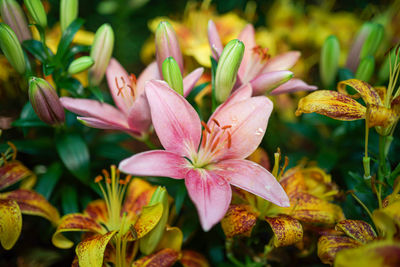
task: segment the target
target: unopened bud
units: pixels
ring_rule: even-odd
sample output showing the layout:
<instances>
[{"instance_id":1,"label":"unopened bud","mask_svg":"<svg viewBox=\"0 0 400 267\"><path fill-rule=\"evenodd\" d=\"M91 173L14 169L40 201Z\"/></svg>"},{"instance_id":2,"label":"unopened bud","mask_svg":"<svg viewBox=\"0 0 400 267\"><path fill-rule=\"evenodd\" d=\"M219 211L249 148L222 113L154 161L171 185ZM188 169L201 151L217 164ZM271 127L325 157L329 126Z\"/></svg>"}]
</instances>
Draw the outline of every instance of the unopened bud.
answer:
<instances>
[{"instance_id":1,"label":"unopened bud","mask_svg":"<svg viewBox=\"0 0 400 267\"><path fill-rule=\"evenodd\" d=\"M361 61L359 65L355 74L355 78L367 82L369 81L373 74L375 66L375 61L373 56L368 56L361 60Z\"/></svg>"},{"instance_id":2,"label":"unopened bud","mask_svg":"<svg viewBox=\"0 0 400 267\"><path fill-rule=\"evenodd\" d=\"M29 83L29 98L33 108L35 112L42 121L46 123L51 125L63 123L65 119L65 114L64 109L55 90L46 80L39 78L35 77L31 77Z\"/></svg>"},{"instance_id":3,"label":"unopened bud","mask_svg":"<svg viewBox=\"0 0 400 267\"><path fill-rule=\"evenodd\" d=\"M10 63L18 73L22 74L25 72L26 68L25 60L21 45L20 44L16 35L12 29L7 25L3 23L0 23L0 46L3 52L3 53Z\"/></svg>"},{"instance_id":4,"label":"unopened bud","mask_svg":"<svg viewBox=\"0 0 400 267\"><path fill-rule=\"evenodd\" d=\"M174 58L170 57L169 57L163 62L162 67L162 72L164 79L170 86L174 90L181 95L183 95L183 80L181 72L177 63Z\"/></svg>"},{"instance_id":5,"label":"unopened bud","mask_svg":"<svg viewBox=\"0 0 400 267\"><path fill-rule=\"evenodd\" d=\"M183 58L175 31L170 23L162 20L158 26L155 33L155 37L156 55L157 62L160 72L162 72L162 65L165 60L169 57L173 57L176 61L182 73L183 73Z\"/></svg>"},{"instance_id":6,"label":"unopened bud","mask_svg":"<svg viewBox=\"0 0 400 267\"><path fill-rule=\"evenodd\" d=\"M244 51L244 45L240 40L235 39L230 41L223 50L219 60L216 72L215 85L215 95L218 102L221 103L227 99L231 92L235 84L236 80L237 73L243 57Z\"/></svg>"},{"instance_id":7,"label":"unopened bud","mask_svg":"<svg viewBox=\"0 0 400 267\"><path fill-rule=\"evenodd\" d=\"M60 7L60 24L61 30L63 33L73 21L77 18L78 14L78 0L61 0Z\"/></svg>"},{"instance_id":8,"label":"unopened bud","mask_svg":"<svg viewBox=\"0 0 400 267\"><path fill-rule=\"evenodd\" d=\"M384 35L384 28L381 24L373 23L372 22L371 30L364 43L361 50L360 55L360 59L362 59L366 57L367 56L374 56L380 45L383 39Z\"/></svg>"},{"instance_id":9,"label":"unopened bud","mask_svg":"<svg viewBox=\"0 0 400 267\"><path fill-rule=\"evenodd\" d=\"M162 203L163 207L163 212L161 218L158 223L150 232L140 239L140 251L144 254L148 255L154 252L164 233L169 214L168 194L165 187L158 187L153 194L151 199L149 205L153 205L158 203Z\"/></svg>"},{"instance_id":10,"label":"unopened bud","mask_svg":"<svg viewBox=\"0 0 400 267\"><path fill-rule=\"evenodd\" d=\"M104 76L107 67L111 58L114 44L114 34L113 30L109 24L103 24L96 32L93 43L91 48L90 57L94 60L94 64L89 71L89 81L91 86L96 86L100 84Z\"/></svg>"},{"instance_id":11,"label":"unopened bud","mask_svg":"<svg viewBox=\"0 0 400 267\"><path fill-rule=\"evenodd\" d=\"M1 16L4 22L9 25L12 30L14 31L20 43L25 40L32 39L32 36L27 23L26 17L17 1L13 0L0 0L0 10Z\"/></svg>"},{"instance_id":12,"label":"unopened bud","mask_svg":"<svg viewBox=\"0 0 400 267\"><path fill-rule=\"evenodd\" d=\"M25 5L29 12L29 13L36 24L40 25L43 29L44 28L47 26L47 16L43 5L40 0L24 0Z\"/></svg>"},{"instance_id":13,"label":"unopened bud","mask_svg":"<svg viewBox=\"0 0 400 267\"><path fill-rule=\"evenodd\" d=\"M68 69L69 74L71 74L71 75L79 73L88 69L94 64L94 60L89 56L85 56L81 57L72 61Z\"/></svg>"},{"instance_id":14,"label":"unopened bud","mask_svg":"<svg viewBox=\"0 0 400 267\"><path fill-rule=\"evenodd\" d=\"M340 54L340 47L339 42L336 36L332 35L325 40L322 48L320 60L320 77L322 82L325 87L331 87L335 80L337 74Z\"/></svg>"}]
</instances>

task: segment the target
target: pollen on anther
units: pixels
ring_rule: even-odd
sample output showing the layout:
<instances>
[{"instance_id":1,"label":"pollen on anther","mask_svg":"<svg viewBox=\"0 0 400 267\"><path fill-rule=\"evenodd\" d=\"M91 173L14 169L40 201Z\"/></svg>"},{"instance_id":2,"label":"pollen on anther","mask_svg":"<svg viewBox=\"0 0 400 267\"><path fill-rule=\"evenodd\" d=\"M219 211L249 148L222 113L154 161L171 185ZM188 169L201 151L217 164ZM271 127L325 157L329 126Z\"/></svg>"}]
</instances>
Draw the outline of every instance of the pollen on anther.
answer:
<instances>
[{"instance_id":1,"label":"pollen on anther","mask_svg":"<svg viewBox=\"0 0 400 267\"><path fill-rule=\"evenodd\" d=\"M110 175L108 171L104 169L103 168L102 172L105 178L109 179Z\"/></svg>"},{"instance_id":2,"label":"pollen on anther","mask_svg":"<svg viewBox=\"0 0 400 267\"><path fill-rule=\"evenodd\" d=\"M126 184L130 182L132 176L131 175L127 175L129 176L126 176L125 180Z\"/></svg>"},{"instance_id":3,"label":"pollen on anther","mask_svg":"<svg viewBox=\"0 0 400 267\"><path fill-rule=\"evenodd\" d=\"M232 125L226 125L224 126L220 129L224 130L228 129L232 127Z\"/></svg>"},{"instance_id":4,"label":"pollen on anther","mask_svg":"<svg viewBox=\"0 0 400 267\"><path fill-rule=\"evenodd\" d=\"M99 175L95 178L94 182L95 180L95 183L98 183L103 180L103 177L100 175Z\"/></svg>"},{"instance_id":5,"label":"pollen on anther","mask_svg":"<svg viewBox=\"0 0 400 267\"><path fill-rule=\"evenodd\" d=\"M122 179L120 179L119 182L120 185L125 185L126 183L126 181Z\"/></svg>"},{"instance_id":6,"label":"pollen on anther","mask_svg":"<svg viewBox=\"0 0 400 267\"><path fill-rule=\"evenodd\" d=\"M228 137L228 149L232 148L231 147L231 143L232 143L231 139L231 135L229 131L227 131Z\"/></svg>"},{"instance_id":7,"label":"pollen on anther","mask_svg":"<svg viewBox=\"0 0 400 267\"><path fill-rule=\"evenodd\" d=\"M208 133L211 133L211 131L205 122L201 121L202 126L203 126Z\"/></svg>"},{"instance_id":8,"label":"pollen on anther","mask_svg":"<svg viewBox=\"0 0 400 267\"><path fill-rule=\"evenodd\" d=\"M111 184L111 179L110 178L106 178L106 182L107 184Z\"/></svg>"},{"instance_id":9,"label":"pollen on anther","mask_svg":"<svg viewBox=\"0 0 400 267\"><path fill-rule=\"evenodd\" d=\"M214 118L211 120L219 127L220 127L220 123Z\"/></svg>"}]
</instances>

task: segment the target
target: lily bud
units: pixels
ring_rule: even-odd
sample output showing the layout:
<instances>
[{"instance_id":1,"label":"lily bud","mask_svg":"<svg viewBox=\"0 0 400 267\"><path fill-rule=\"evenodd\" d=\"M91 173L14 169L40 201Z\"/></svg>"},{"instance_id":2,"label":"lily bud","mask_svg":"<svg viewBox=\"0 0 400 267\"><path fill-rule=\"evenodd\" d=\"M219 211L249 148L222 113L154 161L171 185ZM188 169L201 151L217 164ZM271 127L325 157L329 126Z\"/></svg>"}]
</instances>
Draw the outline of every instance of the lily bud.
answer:
<instances>
[{"instance_id":1,"label":"lily bud","mask_svg":"<svg viewBox=\"0 0 400 267\"><path fill-rule=\"evenodd\" d=\"M372 76L374 71L375 65L375 61L373 56L368 56L361 60L361 61L359 65L355 74L355 78L363 81L368 82Z\"/></svg>"},{"instance_id":2,"label":"lily bud","mask_svg":"<svg viewBox=\"0 0 400 267\"><path fill-rule=\"evenodd\" d=\"M73 21L77 18L78 14L78 0L61 0L60 7L60 24L61 30L63 33Z\"/></svg>"},{"instance_id":3,"label":"lily bud","mask_svg":"<svg viewBox=\"0 0 400 267\"><path fill-rule=\"evenodd\" d=\"M360 59L362 59L366 57L367 56L374 56L374 55L378 49L383 39L384 35L384 28L381 24L373 23L371 27L371 30L364 43L361 50L360 55Z\"/></svg>"},{"instance_id":4,"label":"lily bud","mask_svg":"<svg viewBox=\"0 0 400 267\"><path fill-rule=\"evenodd\" d=\"M29 12L29 13L34 21L43 28L45 28L47 25L47 16L43 5L40 0L24 0L25 5Z\"/></svg>"},{"instance_id":5,"label":"lily bud","mask_svg":"<svg viewBox=\"0 0 400 267\"><path fill-rule=\"evenodd\" d=\"M19 42L21 42L25 40L32 39L31 33L28 27L27 21L25 15L17 1L13 0L1 0L0 5L0 10L1 16L5 23L9 25L10 27L15 33L18 38Z\"/></svg>"},{"instance_id":6,"label":"lily bud","mask_svg":"<svg viewBox=\"0 0 400 267\"><path fill-rule=\"evenodd\" d=\"M103 78L107 67L111 58L114 44L114 34L113 30L109 24L103 24L96 32L93 43L91 48L90 57L94 60L94 64L89 71L89 81L91 86L95 86L99 85Z\"/></svg>"},{"instance_id":7,"label":"lily bud","mask_svg":"<svg viewBox=\"0 0 400 267\"><path fill-rule=\"evenodd\" d=\"M148 255L154 252L164 233L169 214L168 194L165 188L159 186L153 194L151 199L149 205L153 205L158 203L162 203L163 207L163 212L160 220L158 223L150 232L140 239L140 251L144 254Z\"/></svg>"},{"instance_id":8,"label":"lily bud","mask_svg":"<svg viewBox=\"0 0 400 267\"><path fill-rule=\"evenodd\" d=\"M85 56L81 57L72 61L68 69L69 74L71 74L71 75L79 73L88 69L94 64L94 60L89 56Z\"/></svg>"},{"instance_id":9,"label":"lily bud","mask_svg":"<svg viewBox=\"0 0 400 267\"><path fill-rule=\"evenodd\" d=\"M181 73L183 73L183 58L175 31L169 22L163 21L158 25L155 34L156 57L160 73L162 69L162 65L166 58L173 57L176 61L180 69Z\"/></svg>"},{"instance_id":10,"label":"lily bud","mask_svg":"<svg viewBox=\"0 0 400 267\"><path fill-rule=\"evenodd\" d=\"M216 72L215 85L215 95L218 102L221 103L227 99L231 92L235 84L236 80L237 73L243 57L244 51L244 45L240 40L235 39L230 41L223 50L219 60Z\"/></svg>"},{"instance_id":11,"label":"lily bud","mask_svg":"<svg viewBox=\"0 0 400 267\"><path fill-rule=\"evenodd\" d=\"M55 90L46 80L39 78L35 77L31 77L29 83L29 98L33 108L35 112L42 121L46 123L51 125L63 123L65 119L64 109Z\"/></svg>"},{"instance_id":12,"label":"lily bud","mask_svg":"<svg viewBox=\"0 0 400 267\"><path fill-rule=\"evenodd\" d=\"M17 72L21 74L25 73L26 67L25 60L21 45L20 44L16 35L12 29L7 25L3 23L0 23L0 46L5 56Z\"/></svg>"},{"instance_id":13,"label":"lily bud","mask_svg":"<svg viewBox=\"0 0 400 267\"><path fill-rule=\"evenodd\" d=\"M164 78L164 79L170 86L174 90L181 95L183 95L183 80L181 72L177 63L174 58L170 57L169 57L163 62L162 67L162 74Z\"/></svg>"},{"instance_id":14,"label":"lily bud","mask_svg":"<svg viewBox=\"0 0 400 267\"><path fill-rule=\"evenodd\" d=\"M325 40L322 48L320 60L320 77L322 82L325 87L329 87L333 85L338 71L338 67L340 54L340 45L338 40L336 36L332 35Z\"/></svg>"}]
</instances>

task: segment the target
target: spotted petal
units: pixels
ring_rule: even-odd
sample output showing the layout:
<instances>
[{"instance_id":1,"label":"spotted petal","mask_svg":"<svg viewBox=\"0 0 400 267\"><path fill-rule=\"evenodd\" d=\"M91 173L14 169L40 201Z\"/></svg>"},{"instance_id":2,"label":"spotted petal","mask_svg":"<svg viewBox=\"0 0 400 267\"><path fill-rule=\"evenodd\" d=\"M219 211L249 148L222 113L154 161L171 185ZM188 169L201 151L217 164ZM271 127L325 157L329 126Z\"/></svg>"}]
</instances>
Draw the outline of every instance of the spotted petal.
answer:
<instances>
[{"instance_id":1,"label":"spotted petal","mask_svg":"<svg viewBox=\"0 0 400 267\"><path fill-rule=\"evenodd\" d=\"M35 176L33 172L31 171L21 163L19 161L13 160L14 161L7 162L2 166L0 168L0 189L2 189L12 185L26 178L30 177Z\"/></svg>"},{"instance_id":2,"label":"spotted petal","mask_svg":"<svg viewBox=\"0 0 400 267\"><path fill-rule=\"evenodd\" d=\"M195 251L189 250L183 250L181 254L182 254L180 261L180 262L183 266L184 267L208 267L210 266L206 258L201 254Z\"/></svg>"},{"instance_id":3,"label":"spotted petal","mask_svg":"<svg viewBox=\"0 0 400 267\"><path fill-rule=\"evenodd\" d=\"M185 99L170 88L165 82L152 80L146 84L146 94L151 110L151 114L152 120L156 133L165 149L183 156L190 156L188 152L197 150L200 141L201 133L201 127L200 120L196 112L190 104Z\"/></svg>"},{"instance_id":4,"label":"spotted petal","mask_svg":"<svg viewBox=\"0 0 400 267\"><path fill-rule=\"evenodd\" d=\"M153 193L156 189L156 187L145 181L139 178L135 178L129 183L128 188L126 192L125 200L122 208L122 212L127 212L127 216L134 218L142 209L142 208L148 204L151 198Z\"/></svg>"},{"instance_id":5,"label":"spotted petal","mask_svg":"<svg viewBox=\"0 0 400 267\"><path fill-rule=\"evenodd\" d=\"M58 224L60 218L57 209L48 202L43 196L39 194L34 191L25 189L20 189L12 191L6 193L0 194L0 199L12 200L16 202L19 206L19 208L23 214L39 216L44 218L50 221L54 224Z\"/></svg>"},{"instance_id":6,"label":"spotted petal","mask_svg":"<svg viewBox=\"0 0 400 267\"><path fill-rule=\"evenodd\" d=\"M108 218L108 212L106 204L104 200L103 199L99 199L91 202L88 204L84 212L84 214L88 215L89 217L98 222L103 223L103 224L107 222Z\"/></svg>"},{"instance_id":7,"label":"spotted petal","mask_svg":"<svg viewBox=\"0 0 400 267\"><path fill-rule=\"evenodd\" d=\"M204 231L208 231L213 226L221 220L225 214L229 206L231 199L231 188L226 180L213 172L202 169L195 169L188 172L185 182L190 198L194 203L197 209L202 227Z\"/></svg>"},{"instance_id":8,"label":"spotted petal","mask_svg":"<svg viewBox=\"0 0 400 267\"><path fill-rule=\"evenodd\" d=\"M134 226L136 236L132 236L132 232L128 232L128 239L131 240L139 239L145 235L149 232L156 226L160 219L162 215L163 209L163 207L161 203L156 203L158 204L146 206L142 209L141 213Z\"/></svg>"},{"instance_id":9,"label":"spotted petal","mask_svg":"<svg viewBox=\"0 0 400 267\"><path fill-rule=\"evenodd\" d=\"M76 249L76 253L78 257L79 266L86 267L102 267L103 265L104 254L107 246L110 241L117 232L118 231L111 231L103 235L97 234L86 239L79 243Z\"/></svg>"},{"instance_id":10,"label":"spotted petal","mask_svg":"<svg viewBox=\"0 0 400 267\"><path fill-rule=\"evenodd\" d=\"M250 205L242 204L237 204L233 205L230 205L229 209L224 217L221 221L221 225L224 232L227 238L231 238L238 235L248 236L249 237L257 221L258 214L254 211L252 209Z\"/></svg>"},{"instance_id":11,"label":"spotted petal","mask_svg":"<svg viewBox=\"0 0 400 267\"><path fill-rule=\"evenodd\" d=\"M364 81L359 80L355 79L351 79L349 80L341 81L338 85L337 90L341 93L347 95L351 95L346 91L346 86L349 86L356 90L362 98L366 104L376 105L377 106L382 106L383 104L379 95L372 86L367 83ZM352 95L354 97L358 97L353 95Z\"/></svg>"},{"instance_id":12,"label":"spotted petal","mask_svg":"<svg viewBox=\"0 0 400 267\"><path fill-rule=\"evenodd\" d=\"M366 108L350 97L340 93L334 91L324 90L319 90L321 91L316 91L300 99L296 113L297 117L303 113L318 113L330 117L334 119L347 121L361 119L365 118L366 112Z\"/></svg>"},{"instance_id":13,"label":"spotted petal","mask_svg":"<svg viewBox=\"0 0 400 267\"><path fill-rule=\"evenodd\" d=\"M342 220L336 225L335 229L338 230L342 231L348 236L359 242L364 244L373 240L377 237L377 236L371 225L363 221L359 220Z\"/></svg>"},{"instance_id":14,"label":"spotted petal","mask_svg":"<svg viewBox=\"0 0 400 267\"><path fill-rule=\"evenodd\" d=\"M318 256L324 264L333 264L337 251L338 252L343 249L353 248L356 247L360 246L360 243L349 237L345 236L331 236L327 235L329 236L321 236L318 241Z\"/></svg>"},{"instance_id":15,"label":"spotted petal","mask_svg":"<svg viewBox=\"0 0 400 267\"><path fill-rule=\"evenodd\" d=\"M18 239L20 235L22 226L22 218L20 210L18 205L15 201L11 200L0 200L0 241L3 248L7 250L11 249L14 245Z\"/></svg>"},{"instance_id":16,"label":"spotted petal","mask_svg":"<svg viewBox=\"0 0 400 267\"><path fill-rule=\"evenodd\" d=\"M105 234L106 230L98 223L87 215L79 214L68 214L62 218L58 226L56 231L52 237L52 242L56 247L65 249L70 248L75 244L65 237L62 233L67 232L75 232L79 231L86 232L92 232L101 234Z\"/></svg>"},{"instance_id":17,"label":"spotted petal","mask_svg":"<svg viewBox=\"0 0 400 267\"><path fill-rule=\"evenodd\" d=\"M179 253L173 249L167 248L148 256L143 257L140 259L133 262L132 267L151 267L155 266L164 267L170 267L174 265L177 261L179 258Z\"/></svg>"},{"instance_id":18,"label":"spotted petal","mask_svg":"<svg viewBox=\"0 0 400 267\"><path fill-rule=\"evenodd\" d=\"M268 222L272 229L274 234L274 247L286 246L294 244L303 240L303 229L301 223L297 220L287 215L279 215L275 217L267 217L264 219Z\"/></svg>"}]
</instances>

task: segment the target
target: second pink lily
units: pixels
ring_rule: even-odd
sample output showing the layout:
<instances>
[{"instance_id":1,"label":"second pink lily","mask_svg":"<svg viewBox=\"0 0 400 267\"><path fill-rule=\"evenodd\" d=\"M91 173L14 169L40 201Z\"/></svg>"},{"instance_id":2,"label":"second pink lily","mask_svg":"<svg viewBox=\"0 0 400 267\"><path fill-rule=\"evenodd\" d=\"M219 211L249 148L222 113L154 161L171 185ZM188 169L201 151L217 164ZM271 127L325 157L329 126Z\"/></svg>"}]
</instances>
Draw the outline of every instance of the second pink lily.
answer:
<instances>
[{"instance_id":1,"label":"second pink lily","mask_svg":"<svg viewBox=\"0 0 400 267\"><path fill-rule=\"evenodd\" d=\"M276 56L270 59L267 49L261 47L256 44L254 27L249 23L242 31L237 38L244 43L245 47L244 55L238 73L236 87L240 86L243 84L250 83L253 89L253 95L262 95L268 92L271 94L279 94L300 91L309 91L316 90L317 86L312 86L299 79L292 78L293 74L289 69L294 66L300 56L300 52L296 51L290 51ZM210 20L208 26L208 36L214 59L218 60L223 50L223 46L214 22Z\"/></svg>"},{"instance_id":2,"label":"second pink lily","mask_svg":"<svg viewBox=\"0 0 400 267\"><path fill-rule=\"evenodd\" d=\"M165 150L155 150L137 154L121 162L119 168L124 172L140 176L157 176L170 177L176 179L184 179L190 197L197 208L202 227L206 231L221 220L230 205L232 191L230 185L236 186L255 194L280 206L289 206L289 201L285 192L272 174L258 164L244 159L252 153L259 145L264 135L273 106L272 102L265 96L251 97L252 91L251 86L246 85L237 90L230 98L217 109L207 123L201 122L195 110L185 99L170 88L165 82L153 80L147 83L145 90L151 112L152 121L156 132Z\"/></svg>"}]
</instances>

